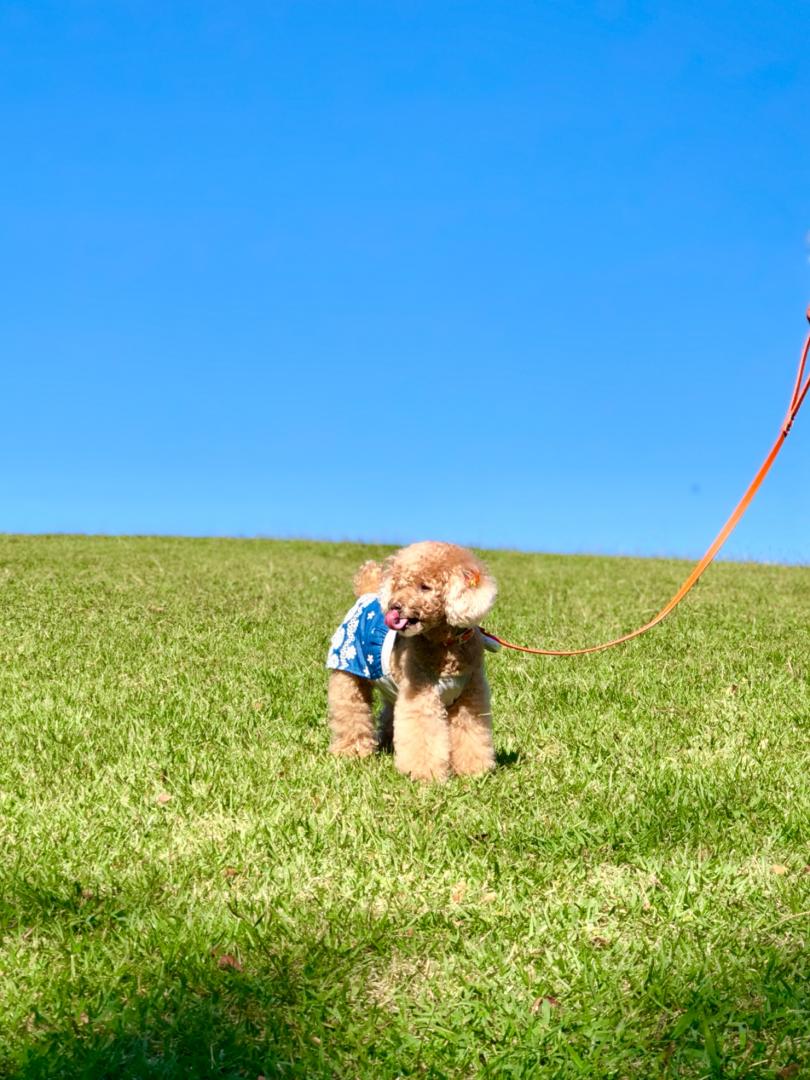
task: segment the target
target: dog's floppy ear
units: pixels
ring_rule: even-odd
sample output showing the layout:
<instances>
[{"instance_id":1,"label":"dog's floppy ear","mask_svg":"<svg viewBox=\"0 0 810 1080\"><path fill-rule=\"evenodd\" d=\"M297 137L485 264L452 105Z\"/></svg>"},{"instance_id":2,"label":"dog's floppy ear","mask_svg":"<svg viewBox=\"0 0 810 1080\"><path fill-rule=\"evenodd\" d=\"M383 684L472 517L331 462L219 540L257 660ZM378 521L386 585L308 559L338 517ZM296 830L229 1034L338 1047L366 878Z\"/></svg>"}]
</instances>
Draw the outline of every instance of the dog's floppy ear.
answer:
<instances>
[{"instance_id":1,"label":"dog's floppy ear","mask_svg":"<svg viewBox=\"0 0 810 1080\"><path fill-rule=\"evenodd\" d=\"M468 563L456 567L451 571L445 595L445 605L447 621L451 626L464 627L476 626L492 608L497 594L497 587L495 581L481 565L476 563Z\"/></svg>"}]
</instances>

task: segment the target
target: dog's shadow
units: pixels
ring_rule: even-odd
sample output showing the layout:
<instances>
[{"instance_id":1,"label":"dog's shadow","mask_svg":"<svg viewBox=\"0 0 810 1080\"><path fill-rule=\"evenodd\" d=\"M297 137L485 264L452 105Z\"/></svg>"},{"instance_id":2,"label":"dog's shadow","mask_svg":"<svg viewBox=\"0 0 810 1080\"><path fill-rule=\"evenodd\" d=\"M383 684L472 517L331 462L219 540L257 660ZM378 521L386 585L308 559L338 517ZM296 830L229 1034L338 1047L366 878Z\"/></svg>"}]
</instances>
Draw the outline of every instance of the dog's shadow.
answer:
<instances>
[{"instance_id":1,"label":"dog's shadow","mask_svg":"<svg viewBox=\"0 0 810 1080\"><path fill-rule=\"evenodd\" d=\"M510 750L497 750L495 755L496 767L498 769L510 767L521 764L524 760L524 756L520 751Z\"/></svg>"}]
</instances>

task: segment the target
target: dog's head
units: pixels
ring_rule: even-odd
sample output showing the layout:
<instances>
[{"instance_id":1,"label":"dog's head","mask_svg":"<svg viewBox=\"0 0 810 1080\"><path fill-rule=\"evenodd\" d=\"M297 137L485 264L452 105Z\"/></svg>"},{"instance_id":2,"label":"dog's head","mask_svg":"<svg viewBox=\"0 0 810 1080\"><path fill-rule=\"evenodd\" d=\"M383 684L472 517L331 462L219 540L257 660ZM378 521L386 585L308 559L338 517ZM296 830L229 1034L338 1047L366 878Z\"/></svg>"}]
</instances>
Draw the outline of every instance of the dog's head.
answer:
<instances>
[{"instance_id":1,"label":"dog's head","mask_svg":"<svg viewBox=\"0 0 810 1080\"><path fill-rule=\"evenodd\" d=\"M384 565L379 594L387 625L405 636L414 636L444 625L454 628L475 627L490 610L495 600L497 589L495 582L481 562L468 550L450 544L426 541L402 549L390 557Z\"/></svg>"}]
</instances>

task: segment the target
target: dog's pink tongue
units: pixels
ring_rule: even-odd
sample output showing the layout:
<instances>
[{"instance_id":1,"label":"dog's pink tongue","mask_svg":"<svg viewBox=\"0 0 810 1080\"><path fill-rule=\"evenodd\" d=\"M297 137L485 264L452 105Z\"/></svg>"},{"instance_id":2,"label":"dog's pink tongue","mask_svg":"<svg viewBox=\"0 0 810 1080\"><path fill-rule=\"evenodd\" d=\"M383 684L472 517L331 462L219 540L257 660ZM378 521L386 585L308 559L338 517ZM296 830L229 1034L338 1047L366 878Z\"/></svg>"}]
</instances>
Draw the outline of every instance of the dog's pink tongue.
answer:
<instances>
[{"instance_id":1,"label":"dog's pink tongue","mask_svg":"<svg viewBox=\"0 0 810 1080\"><path fill-rule=\"evenodd\" d=\"M394 608L387 612L384 620L387 627L392 630L399 631L403 629L407 624L407 618L403 617L399 611Z\"/></svg>"}]
</instances>

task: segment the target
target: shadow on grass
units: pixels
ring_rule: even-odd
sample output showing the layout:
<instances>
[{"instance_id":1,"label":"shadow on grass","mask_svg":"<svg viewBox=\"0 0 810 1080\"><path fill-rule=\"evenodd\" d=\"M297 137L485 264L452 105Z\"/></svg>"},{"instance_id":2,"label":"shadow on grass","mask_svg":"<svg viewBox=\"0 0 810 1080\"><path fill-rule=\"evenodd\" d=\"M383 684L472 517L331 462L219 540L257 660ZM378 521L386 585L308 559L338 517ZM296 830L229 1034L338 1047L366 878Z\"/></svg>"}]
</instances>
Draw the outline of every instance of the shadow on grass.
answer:
<instances>
[{"instance_id":1,"label":"shadow on grass","mask_svg":"<svg viewBox=\"0 0 810 1080\"><path fill-rule=\"evenodd\" d=\"M17 1080L47 1080L58 1077L106 1078L245 1077L267 1076L317 1077L334 1075L305 1033L306 1018L296 1025L273 999L273 988L248 976L232 976L224 983L196 980L180 989L165 987L172 1001L160 1001L160 994L151 994L141 1003L122 1006L119 1014L77 1021L36 1038L2 1073Z\"/></svg>"},{"instance_id":2,"label":"shadow on grass","mask_svg":"<svg viewBox=\"0 0 810 1080\"><path fill-rule=\"evenodd\" d=\"M797 957L781 956L763 978L720 988L705 977L699 991L670 997L640 1018L635 1031L621 1031L622 1001L597 1018L588 1008L569 1010L547 1025L529 1011L507 1038L498 1017L483 1014L453 1033L459 1044L453 1053L447 1040L453 1021L439 1009L435 1027L428 1023L417 1040L392 1013L371 1007L345 984L345 972L330 970L325 955L306 971L286 962L262 974L215 969L204 976L199 972L170 972L141 998L115 1012L72 1023L36 1039L8 1068L0 1057L0 1073L15 1080L89 1080L207 1078L314 1078L356 1077L378 1080L400 1076L576 1076L639 1075L669 1077L721 1075L800 1077L805 1029L796 1014L803 995L784 976L796 976ZM746 1072L747 1063L770 1061L773 1069ZM740 1030L747 1032L747 1046L740 1044Z\"/></svg>"},{"instance_id":3,"label":"shadow on grass","mask_svg":"<svg viewBox=\"0 0 810 1080\"><path fill-rule=\"evenodd\" d=\"M378 1075L375 1052L379 1029L390 1022L389 1014L383 1018L367 988L375 970L385 965L391 933L337 912L309 940L290 942L280 924L259 934L253 925L235 935L231 953L201 945L199 931L189 928L190 940L171 940L166 926L162 950L157 934L141 961L131 960L106 978L100 963L94 985L79 986L64 972L61 986L47 988L53 995L29 1020L27 1034L14 1045L0 1049L0 1075L18 1080L129 1078L230 1077L335 1077L355 1068L364 1075Z\"/></svg>"},{"instance_id":4,"label":"shadow on grass","mask_svg":"<svg viewBox=\"0 0 810 1080\"><path fill-rule=\"evenodd\" d=\"M525 756L519 751L513 751L497 750L495 759L496 761L496 767L500 769L514 766L523 762Z\"/></svg>"},{"instance_id":5,"label":"shadow on grass","mask_svg":"<svg viewBox=\"0 0 810 1080\"><path fill-rule=\"evenodd\" d=\"M799 1061L807 1013L807 984L803 950L766 945L759 953L755 970L725 971L721 962L671 974L658 985L653 1001L628 989L626 998L614 998L612 974L596 975L597 1013L586 1002L564 1009L549 1022L529 1007L518 1021L486 984L458 988L455 1000L435 1004L415 1032L413 1018L389 1005L398 979L391 960L416 959L443 941L449 949L459 921L454 913L428 913L411 937L395 919L373 918L342 909L314 913L311 931L291 941L285 922L259 909L238 914L230 945L209 949L203 930L184 924L172 937L170 924L160 927L144 945L140 956L105 976L102 953L84 986L66 972L56 975L24 1040L0 1050L0 1075L17 1080L48 1080L52 1078L174 1080L178 1078L336 1077L389 1078L400 1076L581 1076L584 1060L594 1067L587 1075L724 1075L727 1067L737 1076L749 1060L767 1059L787 1068ZM628 1007L637 1011L635 1031L620 1022ZM458 1023L458 1005L464 1004L465 1023ZM747 1032L747 1048L739 1043L742 1027Z\"/></svg>"}]
</instances>

